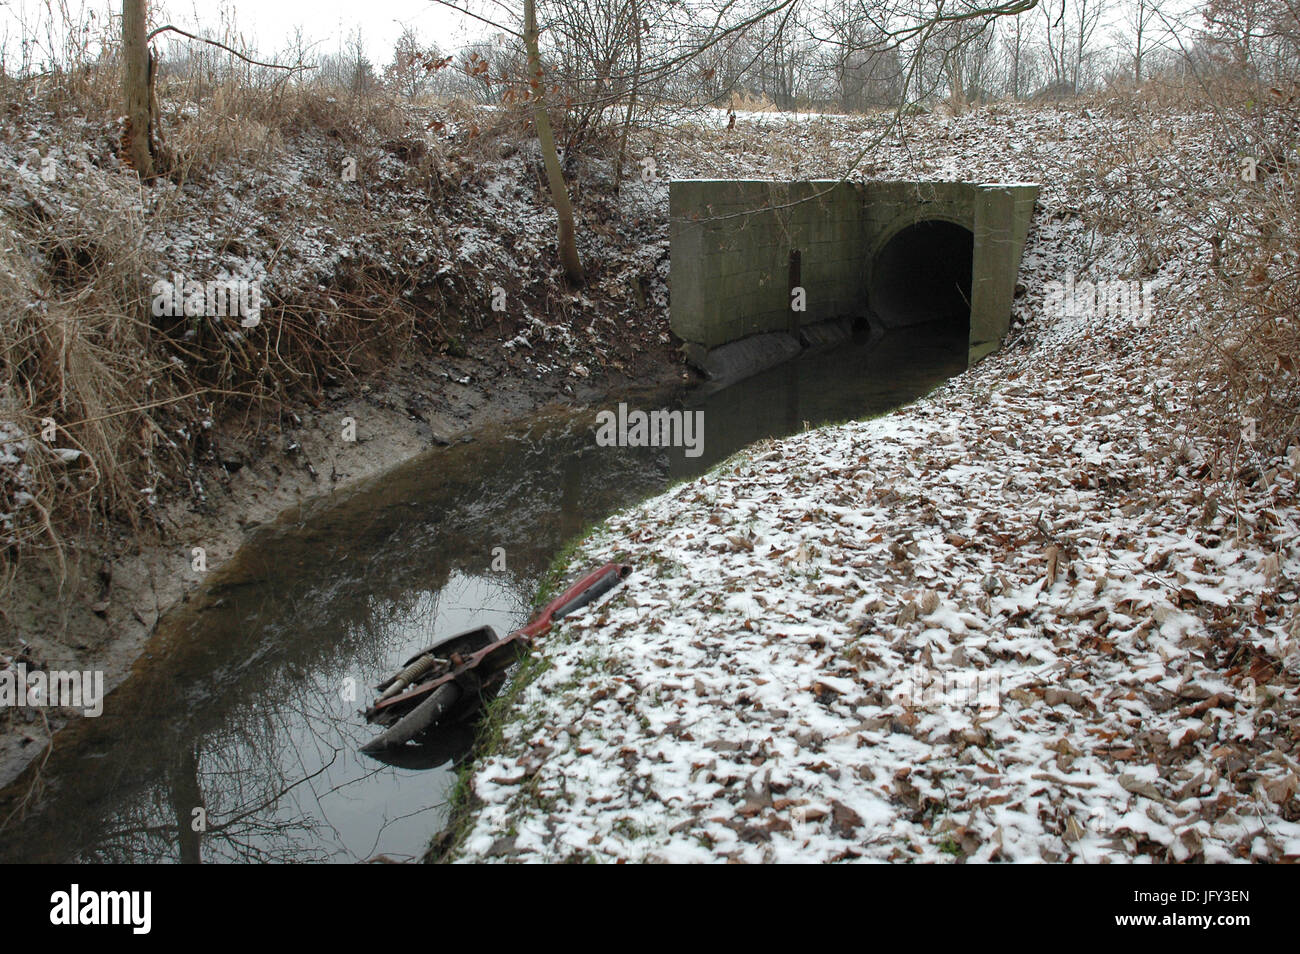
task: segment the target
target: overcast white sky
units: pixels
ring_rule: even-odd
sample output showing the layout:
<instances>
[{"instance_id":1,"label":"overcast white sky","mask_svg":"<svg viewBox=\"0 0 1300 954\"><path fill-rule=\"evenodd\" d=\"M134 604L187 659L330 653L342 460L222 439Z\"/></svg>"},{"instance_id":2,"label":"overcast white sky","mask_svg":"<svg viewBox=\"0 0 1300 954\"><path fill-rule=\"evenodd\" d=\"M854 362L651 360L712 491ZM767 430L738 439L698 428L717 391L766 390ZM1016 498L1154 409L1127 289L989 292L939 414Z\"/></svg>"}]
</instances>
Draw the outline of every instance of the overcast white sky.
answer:
<instances>
[{"instance_id":1,"label":"overcast white sky","mask_svg":"<svg viewBox=\"0 0 1300 954\"><path fill-rule=\"evenodd\" d=\"M189 30L199 27L215 31L232 24L257 51L266 56L287 48L295 27L301 27L307 40L320 43L319 52L334 52L356 28L360 28L372 61L379 67L389 61L393 43L406 24L418 31L422 38L446 49L482 35L484 27L428 0L170 0L151 3L151 23L170 23ZM108 10L120 10L120 0L17 0L0 0L0 38L11 61L17 56L16 47L23 36L35 36L43 47L50 37L48 4L65 7L70 17L79 22L104 23ZM56 23L54 37L61 35Z\"/></svg>"}]
</instances>

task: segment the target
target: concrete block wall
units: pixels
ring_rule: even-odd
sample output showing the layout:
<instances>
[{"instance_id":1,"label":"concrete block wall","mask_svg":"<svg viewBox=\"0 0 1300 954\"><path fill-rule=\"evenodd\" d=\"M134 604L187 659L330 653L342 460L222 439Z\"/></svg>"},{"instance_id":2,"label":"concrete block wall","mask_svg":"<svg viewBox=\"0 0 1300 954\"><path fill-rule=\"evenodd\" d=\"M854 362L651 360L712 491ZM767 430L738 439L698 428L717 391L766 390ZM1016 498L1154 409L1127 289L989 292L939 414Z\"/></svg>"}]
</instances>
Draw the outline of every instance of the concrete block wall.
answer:
<instances>
[{"instance_id":1,"label":"concrete block wall","mask_svg":"<svg viewBox=\"0 0 1300 954\"><path fill-rule=\"evenodd\" d=\"M1036 184L985 184L978 189L973 219L975 239L973 257L969 360L973 363L994 350L1009 329L1009 319L1020 262L1038 189Z\"/></svg>"},{"instance_id":2,"label":"concrete block wall","mask_svg":"<svg viewBox=\"0 0 1300 954\"><path fill-rule=\"evenodd\" d=\"M753 334L775 331L796 331L801 325L843 316L861 308L861 197L857 187L846 183L683 180L670 185L672 269L670 275L673 329L682 339L710 348ZM799 283L806 292L806 311L791 310L791 251L799 251Z\"/></svg>"}]
</instances>

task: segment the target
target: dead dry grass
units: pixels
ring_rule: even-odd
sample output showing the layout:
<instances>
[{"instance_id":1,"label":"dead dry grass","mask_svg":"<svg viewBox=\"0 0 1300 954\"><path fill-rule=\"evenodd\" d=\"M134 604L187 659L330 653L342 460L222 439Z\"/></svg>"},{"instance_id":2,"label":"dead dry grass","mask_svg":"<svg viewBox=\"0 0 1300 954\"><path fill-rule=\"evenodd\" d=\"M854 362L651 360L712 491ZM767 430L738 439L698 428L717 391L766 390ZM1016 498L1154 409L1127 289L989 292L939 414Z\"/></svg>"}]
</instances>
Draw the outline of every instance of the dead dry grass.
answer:
<instances>
[{"instance_id":1,"label":"dead dry grass","mask_svg":"<svg viewBox=\"0 0 1300 954\"><path fill-rule=\"evenodd\" d=\"M1168 320L1184 320L1189 334L1182 369L1198 390L1197 406L1185 421L1187 435L1206 443L1216 477L1231 483L1258 479L1257 460L1273 457L1300 443L1300 203L1296 189L1300 166L1300 92L1255 83L1227 71L1149 81L1133 95L1095 97L1092 106L1104 114L1132 117L1155 109L1199 116L1197 134L1212 165L1190 165L1165 135L1098 142L1081 177L1094 198L1086 218L1102 235L1122 235L1136 246L1139 278L1152 274L1174 257L1202 263L1193 282L1175 291Z\"/></svg>"},{"instance_id":2,"label":"dead dry grass","mask_svg":"<svg viewBox=\"0 0 1300 954\"><path fill-rule=\"evenodd\" d=\"M1211 250L1210 312L1202 327L1191 369L1203 381L1200 427L1214 438L1218 458L1228 472L1253 480L1258 475L1252 461L1279 454L1300 443L1300 203L1296 188L1300 173L1300 91L1245 84L1227 78L1204 87L1205 102L1218 118L1212 129L1230 175L1230 186L1204 199L1204 228Z\"/></svg>"},{"instance_id":3,"label":"dead dry grass","mask_svg":"<svg viewBox=\"0 0 1300 954\"><path fill-rule=\"evenodd\" d=\"M263 302L263 324L244 335L232 335L219 318L201 318L169 329L150 317L150 284L159 267L149 234L195 226L191 186L233 169L271 169L285 161L291 139L309 132L338 140L365 165L426 138L405 110L395 110L383 96L343 97L308 84L175 81L163 86L163 131L170 183L142 185L112 160L117 70L111 60L24 83L5 79L0 109L15 117L41 116L48 125L73 130L61 147L59 177L46 189L33 187L43 152L51 154L52 143L12 144L22 159L8 210L0 214L0 414L0 515L0 587L25 557L44 554L62 576L67 538L108 519L136 531L152 527L152 504L163 491L185 490L213 417L233 409L252 421L296 391L312 391L326 375L351 376L393 360L423 334L438 334L441 317L403 299L411 277L363 261L341 268L332 286L280 290ZM412 146L407 177L435 199L445 180L445 157ZM355 210L357 233L375 225L365 206ZM105 131L96 141L75 142L77 126ZM294 209L284 209L284 228L303 229Z\"/></svg>"},{"instance_id":4,"label":"dead dry grass","mask_svg":"<svg viewBox=\"0 0 1300 954\"><path fill-rule=\"evenodd\" d=\"M0 509L12 515L0 561L13 561L31 547L48 552L62 568L62 532L98 514L118 515L139 527L139 500L156 465L148 445L165 408L177 402L185 389L153 347L139 280L144 266L142 209L105 184L102 177L87 169L85 176L70 177L67 188L82 202L57 206L33 200L12 219L0 218L0 310L7 318L0 326L0 418L11 426Z\"/></svg>"}]
</instances>

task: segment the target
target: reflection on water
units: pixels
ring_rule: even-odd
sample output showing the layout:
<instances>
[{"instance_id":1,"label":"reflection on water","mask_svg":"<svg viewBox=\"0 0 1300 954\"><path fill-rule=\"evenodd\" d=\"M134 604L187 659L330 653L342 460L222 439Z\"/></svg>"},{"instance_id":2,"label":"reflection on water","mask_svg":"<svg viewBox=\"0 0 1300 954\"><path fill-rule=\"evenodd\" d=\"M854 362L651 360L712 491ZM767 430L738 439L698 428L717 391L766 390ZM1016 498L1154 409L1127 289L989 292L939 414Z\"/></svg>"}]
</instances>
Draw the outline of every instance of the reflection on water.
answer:
<instances>
[{"instance_id":1,"label":"reflection on water","mask_svg":"<svg viewBox=\"0 0 1300 954\"><path fill-rule=\"evenodd\" d=\"M436 636L488 623L504 634L524 621L538 579L559 547L586 526L684 477L702 472L747 444L814 425L878 413L921 395L965 366L965 342L912 330L872 344L860 341L774 369L718 393L684 398L688 406L704 410L704 454L690 459L680 449L596 447L593 412L548 413L518 425L477 431L474 440L433 451L338 498L309 504L263 531L184 605L167 615L131 676L107 698L101 718L80 720L59 734L42 776L43 794L24 819L0 835L0 861L357 861L382 855L399 860L418 854L443 824L456 759L466 751L472 729L465 726L387 764L357 752L374 732L359 716L375 682ZM0 795L1 819L33 785L30 771ZM489 570L496 546L505 550L507 571Z\"/></svg>"}]
</instances>

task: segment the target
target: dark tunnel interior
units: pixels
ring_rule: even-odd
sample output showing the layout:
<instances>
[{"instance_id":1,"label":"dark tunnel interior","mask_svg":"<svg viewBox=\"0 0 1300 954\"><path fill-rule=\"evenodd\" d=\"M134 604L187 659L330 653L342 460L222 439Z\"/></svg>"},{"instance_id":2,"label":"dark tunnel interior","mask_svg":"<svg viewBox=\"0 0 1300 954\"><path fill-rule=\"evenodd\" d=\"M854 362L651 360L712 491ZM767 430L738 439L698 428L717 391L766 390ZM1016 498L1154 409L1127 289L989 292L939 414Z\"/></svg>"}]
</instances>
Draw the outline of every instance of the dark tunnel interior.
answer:
<instances>
[{"instance_id":1,"label":"dark tunnel interior","mask_svg":"<svg viewBox=\"0 0 1300 954\"><path fill-rule=\"evenodd\" d=\"M868 293L868 304L879 320L887 326L933 323L955 332L969 329L973 242L973 234L967 229L946 221L923 221L907 227L894 236L876 256Z\"/></svg>"}]
</instances>

